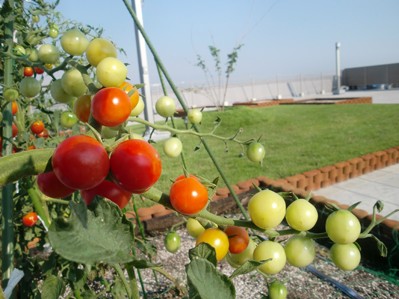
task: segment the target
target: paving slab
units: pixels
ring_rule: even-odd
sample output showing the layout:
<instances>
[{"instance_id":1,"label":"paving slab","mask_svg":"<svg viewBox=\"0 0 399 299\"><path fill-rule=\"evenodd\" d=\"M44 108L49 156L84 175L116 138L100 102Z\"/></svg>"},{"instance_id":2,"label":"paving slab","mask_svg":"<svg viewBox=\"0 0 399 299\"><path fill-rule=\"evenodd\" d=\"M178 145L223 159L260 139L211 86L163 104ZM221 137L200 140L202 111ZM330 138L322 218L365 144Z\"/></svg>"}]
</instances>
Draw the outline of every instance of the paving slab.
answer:
<instances>
[{"instance_id":1,"label":"paving slab","mask_svg":"<svg viewBox=\"0 0 399 299\"><path fill-rule=\"evenodd\" d=\"M373 206L378 199L384 203L384 209L380 214L384 216L398 208L399 210L399 163L373 172L366 174L323 188L311 192L316 195L321 195L344 204L350 205L357 202L361 202L358 208L366 210L371 214ZM398 212L388 218L399 221L399 212Z\"/></svg>"}]
</instances>

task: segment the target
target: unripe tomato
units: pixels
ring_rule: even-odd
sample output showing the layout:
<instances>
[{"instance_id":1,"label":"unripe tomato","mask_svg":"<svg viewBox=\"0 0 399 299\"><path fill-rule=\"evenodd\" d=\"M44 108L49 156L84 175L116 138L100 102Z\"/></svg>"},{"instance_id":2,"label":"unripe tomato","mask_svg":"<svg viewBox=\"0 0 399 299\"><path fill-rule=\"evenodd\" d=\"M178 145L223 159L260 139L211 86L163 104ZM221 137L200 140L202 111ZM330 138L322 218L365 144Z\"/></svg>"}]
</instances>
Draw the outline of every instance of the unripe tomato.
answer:
<instances>
[{"instance_id":1,"label":"unripe tomato","mask_svg":"<svg viewBox=\"0 0 399 299\"><path fill-rule=\"evenodd\" d=\"M209 228L204 231L201 235L199 235L196 241L196 245L199 245L201 243L206 243L208 244L214 248L216 253L216 257L218 261L222 260L226 255L228 252L229 243L227 235L221 230L217 228Z\"/></svg>"},{"instance_id":2,"label":"unripe tomato","mask_svg":"<svg viewBox=\"0 0 399 299\"><path fill-rule=\"evenodd\" d=\"M280 243L275 242L267 240L260 243L256 248L253 253L253 257L255 261L264 261L270 259L270 260L266 262L257 269L264 273L269 275L276 274L281 271L284 267L286 263L286 257L284 249Z\"/></svg>"},{"instance_id":3,"label":"unripe tomato","mask_svg":"<svg viewBox=\"0 0 399 299\"><path fill-rule=\"evenodd\" d=\"M31 227L35 225L38 219L37 213L35 212L30 212L23 216L22 221L23 225L29 227Z\"/></svg>"},{"instance_id":4,"label":"unripe tomato","mask_svg":"<svg viewBox=\"0 0 399 299\"><path fill-rule=\"evenodd\" d=\"M30 98L32 98L36 96L40 93L41 89L41 85L39 81L34 78L30 77L25 77L20 81L19 92L24 96Z\"/></svg>"},{"instance_id":5,"label":"unripe tomato","mask_svg":"<svg viewBox=\"0 0 399 299\"><path fill-rule=\"evenodd\" d=\"M43 121L39 120L34 121L31 125L30 128L33 134L37 134L36 135L41 133L42 132L43 132L45 126L44 125Z\"/></svg>"},{"instance_id":6,"label":"unripe tomato","mask_svg":"<svg viewBox=\"0 0 399 299\"><path fill-rule=\"evenodd\" d=\"M288 206L286 213L286 220L289 226L294 229L300 231L306 231L311 229L316 224L318 217L318 213L316 208L308 201L304 199L297 199Z\"/></svg>"},{"instance_id":7,"label":"unripe tomato","mask_svg":"<svg viewBox=\"0 0 399 299\"><path fill-rule=\"evenodd\" d=\"M286 206L285 201L279 194L270 190L262 190L254 195L249 201L248 206L248 211L252 221L259 227L264 229L268 229L273 228L280 224L284 218L286 210Z\"/></svg>"},{"instance_id":8,"label":"unripe tomato","mask_svg":"<svg viewBox=\"0 0 399 299\"><path fill-rule=\"evenodd\" d=\"M77 117L73 112L68 111L64 111L61 113L61 117L60 122L63 127L67 128L71 128L78 122L78 118Z\"/></svg>"},{"instance_id":9,"label":"unripe tomato","mask_svg":"<svg viewBox=\"0 0 399 299\"><path fill-rule=\"evenodd\" d=\"M249 160L253 162L262 162L265 156L265 149L263 145L261 143L257 142L253 142L251 143L250 143L247 149L247 153L246 153Z\"/></svg>"},{"instance_id":10,"label":"unripe tomato","mask_svg":"<svg viewBox=\"0 0 399 299\"><path fill-rule=\"evenodd\" d=\"M84 95L88 89L83 79L82 75L80 71L74 68L64 72L64 73L61 79L62 88L66 93L75 97L78 97Z\"/></svg>"},{"instance_id":11,"label":"unripe tomato","mask_svg":"<svg viewBox=\"0 0 399 299\"><path fill-rule=\"evenodd\" d=\"M32 15L32 22L34 23L38 23L40 20L40 16L38 15Z\"/></svg>"},{"instance_id":12,"label":"unripe tomato","mask_svg":"<svg viewBox=\"0 0 399 299\"><path fill-rule=\"evenodd\" d=\"M20 45L16 45L13 50L14 54L18 56L22 56L26 55L26 51L24 47Z\"/></svg>"},{"instance_id":13,"label":"unripe tomato","mask_svg":"<svg viewBox=\"0 0 399 299\"><path fill-rule=\"evenodd\" d=\"M16 101L13 101L12 104L12 115L15 115L18 111L18 105Z\"/></svg>"},{"instance_id":14,"label":"unripe tomato","mask_svg":"<svg viewBox=\"0 0 399 299\"><path fill-rule=\"evenodd\" d=\"M113 182L105 180L92 189L86 190L81 190L81 194L87 205L91 203L95 196L100 196L108 199L118 205L120 209L123 209L129 202L131 198L132 193L125 190L121 187Z\"/></svg>"},{"instance_id":15,"label":"unripe tomato","mask_svg":"<svg viewBox=\"0 0 399 299\"><path fill-rule=\"evenodd\" d=\"M60 56L60 54L58 50L54 45L50 44L44 44L42 45L41 45L38 51L39 60L44 63L47 64L55 64L58 60Z\"/></svg>"},{"instance_id":16,"label":"unripe tomato","mask_svg":"<svg viewBox=\"0 0 399 299\"><path fill-rule=\"evenodd\" d=\"M30 48L27 50L28 58L31 62L37 62L39 59L38 55L38 51L34 48ZM36 70L36 67L33 68ZM38 73L37 71L36 73Z\"/></svg>"},{"instance_id":17,"label":"unripe tomato","mask_svg":"<svg viewBox=\"0 0 399 299\"><path fill-rule=\"evenodd\" d=\"M290 264L296 267L305 267L311 263L312 263L315 257L315 247L314 242L312 239L302 236L297 235L290 238L287 242L284 247L287 259Z\"/></svg>"},{"instance_id":18,"label":"unripe tomato","mask_svg":"<svg viewBox=\"0 0 399 299\"><path fill-rule=\"evenodd\" d=\"M197 124L201 123L202 119L202 113L200 109L190 109L187 114L189 122L193 124Z\"/></svg>"},{"instance_id":19,"label":"unripe tomato","mask_svg":"<svg viewBox=\"0 0 399 299\"><path fill-rule=\"evenodd\" d=\"M178 157L181 153L183 145L179 138L173 137L171 137L165 141L163 145L163 149L165 153L168 157L174 158Z\"/></svg>"},{"instance_id":20,"label":"unripe tomato","mask_svg":"<svg viewBox=\"0 0 399 299\"><path fill-rule=\"evenodd\" d=\"M57 177L53 171L49 171L49 172L42 173L37 176L37 184L39 188L40 191L47 196L53 198L63 198L68 196L72 194L75 190L68 187L63 184Z\"/></svg>"},{"instance_id":21,"label":"unripe tomato","mask_svg":"<svg viewBox=\"0 0 399 299\"><path fill-rule=\"evenodd\" d=\"M52 161L53 170L60 181L68 187L73 189L84 190L93 188L101 183L108 174L110 165L108 155L101 143L91 137L83 135L76 135L66 139L60 143L53 154Z\"/></svg>"},{"instance_id":22,"label":"unripe tomato","mask_svg":"<svg viewBox=\"0 0 399 299\"><path fill-rule=\"evenodd\" d=\"M165 236L164 243L166 250L171 253L175 253L179 250L181 243L181 239L180 235L176 232L175 231L171 231Z\"/></svg>"},{"instance_id":23,"label":"unripe tomato","mask_svg":"<svg viewBox=\"0 0 399 299\"><path fill-rule=\"evenodd\" d=\"M64 33L61 38L61 45L64 51L69 54L71 55L78 56L82 55L86 50L89 44L89 42L84 33L83 33L78 29L74 28L74 29L69 30Z\"/></svg>"},{"instance_id":24,"label":"unripe tomato","mask_svg":"<svg viewBox=\"0 0 399 299\"><path fill-rule=\"evenodd\" d=\"M133 110L137 105L139 101L140 95L137 88L131 84L125 81L118 87L127 93L131 101L132 107Z\"/></svg>"},{"instance_id":25,"label":"unripe tomato","mask_svg":"<svg viewBox=\"0 0 399 299\"><path fill-rule=\"evenodd\" d=\"M328 236L333 242L341 244L347 244L355 242L358 238L361 231L361 226L359 221L357 217L349 211L340 209L330 214L327 218L325 226L326 231Z\"/></svg>"},{"instance_id":26,"label":"unripe tomato","mask_svg":"<svg viewBox=\"0 0 399 299\"><path fill-rule=\"evenodd\" d=\"M193 218L188 218L187 222L186 223L186 228L190 236L194 238L197 238L205 229L199 221Z\"/></svg>"},{"instance_id":27,"label":"unripe tomato","mask_svg":"<svg viewBox=\"0 0 399 299\"><path fill-rule=\"evenodd\" d=\"M33 76L34 72L32 67L24 67L24 75L25 77L29 77Z\"/></svg>"},{"instance_id":28,"label":"unripe tomato","mask_svg":"<svg viewBox=\"0 0 399 299\"><path fill-rule=\"evenodd\" d=\"M281 282L277 280L274 281L268 285L268 298L271 299L286 299L287 297L287 289L285 285Z\"/></svg>"},{"instance_id":29,"label":"unripe tomato","mask_svg":"<svg viewBox=\"0 0 399 299\"><path fill-rule=\"evenodd\" d=\"M124 91L119 88L113 87L109 87L100 90L94 95L91 101L91 111L93 118L101 124L110 127L119 125L126 121L128 118L132 109L130 100L128 96Z\"/></svg>"},{"instance_id":30,"label":"unripe tomato","mask_svg":"<svg viewBox=\"0 0 399 299\"><path fill-rule=\"evenodd\" d=\"M176 108L175 103L173 99L167 96L162 96L164 97L159 98L156 103L155 108L158 114L165 118L173 116L176 111Z\"/></svg>"},{"instance_id":31,"label":"unripe tomato","mask_svg":"<svg viewBox=\"0 0 399 299\"><path fill-rule=\"evenodd\" d=\"M253 260L253 253L257 245L252 239L249 239L249 241L248 245L246 249L240 253L236 254L233 254L229 252L226 257L226 260L232 267L237 268L241 266L246 262L250 260Z\"/></svg>"},{"instance_id":32,"label":"unripe tomato","mask_svg":"<svg viewBox=\"0 0 399 299\"><path fill-rule=\"evenodd\" d=\"M59 30L55 27L51 26L49 29L49 34L48 32L49 37L53 38L53 39L57 38L59 34Z\"/></svg>"},{"instance_id":33,"label":"unripe tomato","mask_svg":"<svg viewBox=\"0 0 399 299\"><path fill-rule=\"evenodd\" d=\"M97 64L96 72L97 80L105 87L118 87L124 82L125 82L128 70L124 63L116 58L112 57L106 57Z\"/></svg>"},{"instance_id":34,"label":"unripe tomato","mask_svg":"<svg viewBox=\"0 0 399 299\"><path fill-rule=\"evenodd\" d=\"M110 161L111 172L116 181L126 190L131 192L140 194L146 191L154 184L155 184L161 175L162 167L161 161L158 153L154 147L145 141L137 139L131 139L121 143L115 148L111 154Z\"/></svg>"},{"instance_id":35,"label":"unripe tomato","mask_svg":"<svg viewBox=\"0 0 399 299\"><path fill-rule=\"evenodd\" d=\"M249 243L249 236L247 231L245 228L236 226L229 226L224 230L227 235L229 239L229 252L234 254L238 254L244 251L247 247Z\"/></svg>"},{"instance_id":36,"label":"unripe tomato","mask_svg":"<svg viewBox=\"0 0 399 299\"><path fill-rule=\"evenodd\" d=\"M349 243L347 244L334 244L330 249L330 255L331 259L336 266L342 270L351 271L355 269L359 264L361 259L361 255L359 250L357 246L353 243Z\"/></svg>"},{"instance_id":37,"label":"unripe tomato","mask_svg":"<svg viewBox=\"0 0 399 299\"><path fill-rule=\"evenodd\" d=\"M109 41L105 39L101 38L96 38L91 41L90 42L86 49L86 55L87 59L92 66L97 66L100 61L107 57L117 57L117 51L114 45Z\"/></svg>"},{"instance_id":38,"label":"unripe tomato","mask_svg":"<svg viewBox=\"0 0 399 299\"><path fill-rule=\"evenodd\" d=\"M74 103L74 109L73 107L74 112L80 121L84 122L88 122L90 116L91 108L91 96L89 95L81 95Z\"/></svg>"},{"instance_id":39,"label":"unripe tomato","mask_svg":"<svg viewBox=\"0 0 399 299\"><path fill-rule=\"evenodd\" d=\"M72 101L72 100L76 98L66 93L62 86L62 82L61 79L59 79L52 82L50 88L50 93L53 99L58 102L61 103L68 103Z\"/></svg>"},{"instance_id":40,"label":"unripe tomato","mask_svg":"<svg viewBox=\"0 0 399 299\"><path fill-rule=\"evenodd\" d=\"M143 100L140 96L137 104L132 110L130 114L130 116L132 116L134 117L139 115L144 111L145 105Z\"/></svg>"},{"instance_id":41,"label":"unripe tomato","mask_svg":"<svg viewBox=\"0 0 399 299\"><path fill-rule=\"evenodd\" d=\"M197 178L191 177L187 177L183 176L183 177L177 179L172 185L170 191L170 202L174 209L178 212L182 214L189 215L193 215L198 213L205 208L208 202L208 193L207 189Z\"/></svg>"},{"instance_id":42,"label":"unripe tomato","mask_svg":"<svg viewBox=\"0 0 399 299\"><path fill-rule=\"evenodd\" d=\"M13 88L9 88L5 90L3 94L4 99L9 102L17 100L19 96L19 92L15 89Z\"/></svg>"}]
</instances>

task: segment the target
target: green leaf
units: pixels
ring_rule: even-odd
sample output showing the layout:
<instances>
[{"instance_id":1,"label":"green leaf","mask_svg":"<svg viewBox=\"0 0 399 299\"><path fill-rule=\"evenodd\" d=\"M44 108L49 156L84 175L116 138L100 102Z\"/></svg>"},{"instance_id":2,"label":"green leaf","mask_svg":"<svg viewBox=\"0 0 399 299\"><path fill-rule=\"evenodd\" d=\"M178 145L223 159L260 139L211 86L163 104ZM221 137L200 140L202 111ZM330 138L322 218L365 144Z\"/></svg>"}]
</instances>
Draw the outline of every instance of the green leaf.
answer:
<instances>
[{"instance_id":1,"label":"green leaf","mask_svg":"<svg viewBox=\"0 0 399 299\"><path fill-rule=\"evenodd\" d=\"M197 258L201 258L207 260L212 264L215 266L217 265L217 261L215 249L213 247L206 243L201 243L197 246L189 250L189 257L191 261Z\"/></svg>"},{"instance_id":2,"label":"green leaf","mask_svg":"<svg viewBox=\"0 0 399 299\"><path fill-rule=\"evenodd\" d=\"M0 286L0 299L5 299L5 297L2 289Z\"/></svg>"},{"instance_id":3,"label":"green leaf","mask_svg":"<svg viewBox=\"0 0 399 299\"><path fill-rule=\"evenodd\" d=\"M207 260L201 258L197 258L192 260L187 266L186 264L186 270L188 279L189 291L190 298L212 299L217 298L230 299L228 298L235 299L235 289L233 284L226 275L218 272L213 264Z\"/></svg>"},{"instance_id":4,"label":"green leaf","mask_svg":"<svg viewBox=\"0 0 399 299\"><path fill-rule=\"evenodd\" d=\"M380 255L383 257L387 257L388 253L388 251L386 245L380 240L375 236L373 235L370 236L377 242L377 247L380 252Z\"/></svg>"},{"instance_id":5,"label":"green leaf","mask_svg":"<svg viewBox=\"0 0 399 299\"><path fill-rule=\"evenodd\" d=\"M247 274L254 271L266 261L258 261L250 260L246 262L238 268L230 275L230 279L232 279L240 275L242 275ZM269 260L271 260L270 258Z\"/></svg>"},{"instance_id":6,"label":"green leaf","mask_svg":"<svg viewBox=\"0 0 399 299\"><path fill-rule=\"evenodd\" d=\"M57 299L62 295L64 288L64 284L61 278L58 277L53 275L49 275L45 280L43 284L42 291L42 298L51 299Z\"/></svg>"},{"instance_id":7,"label":"green leaf","mask_svg":"<svg viewBox=\"0 0 399 299\"><path fill-rule=\"evenodd\" d=\"M361 202L357 202L353 204L349 207L348 208L347 210L350 211L354 210Z\"/></svg>"},{"instance_id":8,"label":"green leaf","mask_svg":"<svg viewBox=\"0 0 399 299\"><path fill-rule=\"evenodd\" d=\"M146 260L136 260L130 263L134 266L132 267L134 267L138 269L144 269L157 267L160 265L157 265Z\"/></svg>"},{"instance_id":9,"label":"green leaf","mask_svg":"<svg viewBox=\"0 0 399 299\"><path fill-rule=\"evenodd\" d=\"M134 243L133 226L131 222L126 219L119 208L113 203L107 200L101 199L93 211L87 209L86 205L82 201L79 203L70 202L71 214L68 219L61 218L54 220L49 229L49 237L50 243L54 250L61 256L68 260L85 264L94 264L100 262L110 263L114 264L119 263L125 263L133 261L132 250Z\"/></svg>"}]
</instances>

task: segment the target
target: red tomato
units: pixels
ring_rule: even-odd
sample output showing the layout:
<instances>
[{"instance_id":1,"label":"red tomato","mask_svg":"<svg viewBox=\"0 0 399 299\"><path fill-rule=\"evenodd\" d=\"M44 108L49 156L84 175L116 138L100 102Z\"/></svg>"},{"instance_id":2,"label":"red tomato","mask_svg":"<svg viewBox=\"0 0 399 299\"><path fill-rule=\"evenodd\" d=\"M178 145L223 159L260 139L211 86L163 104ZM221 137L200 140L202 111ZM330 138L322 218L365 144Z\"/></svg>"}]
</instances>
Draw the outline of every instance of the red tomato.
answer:
<instances>
[{"instance_id":1,"label":"red tomato","mask_svg":"<svg viewBox=\"0 0 399 299\"><path fill-rule=\"evenodd\" d=\"M49 133L47 129L45 127L44 129L41 133L37 134L37 137L42 138L47 138L49 137Z\"/></svg>"},{"instance_id":2,"label":"red tomato","mask_svg":"<svg viewBox=\"0 0 399 299\"><path fill-rule=\"evenodd\" d=\"M37 135L38 134L42 133L44 129L44 125L43 121L39 120L38 120L34 122L33 122L30 127L30 128L32 132L33 133Z\"/></svg>"},{"instance_id":3,"label":"red tomato","mask_svg":"<svg viewBox=\"0 0 399 299\"><path fill-rule=\"evenodd\" d=\"M42 68L38 67L34 67L34 72L35 70L36 74L40 74L39 75L44 73L44 70Z\"/></svg>"},{"instance_id":4,"label":"red tomato","mask_svg":"<svg viewBox=\"0 0 399 299\"><path fill-rule=\"evenodd\" d=\"M237 254L243 252L247 247L249 243L249 236L247 231L245 228L236 226L230 226L225 229L225 233L226 233L229 239L229 252L235 254Z\"/></svg>"},{"instance_id":5,"label":"red tomato","mask_svg":"<svg viewBox=\"0 0 399 299\"><path fill-rule=\"evenodd\" d=\"M113 176L124 189L133 193L142 193L148 190L159 178L161 174L162 168L161 160L158 153L154 147L144 140L132 139L120 143L113 151L110 158L110 162L111 172Z\"/></svg>"},{"instance_id":6,"label":"red tomato","mask_svg":"<svg viewBox=\"0 0 399 299\"><path fill-rule=\"evenodd\" d=\"M12 104L12 115L15 115L18 111L18 105L16 101L13 101Z\"/></svg>"},{"instance_id":7,"label":"red tomato","mask_svg":"<svg viewBox=\"0 0 399 299\"><path fill-rule=\"evenodd\" d=\"M104 180L107 175L109 170L110 162L106 151L102 144L95 139L85 135L78 135L67 138L59 144L54 153L52 159L53 170L60 181L70 188L80 190L91 189L98 185Z\"/></svg>"},{"instance_id":8,"label":"red tomato","mask_svg":"<svg viewBox=\"0 0 399 299\"><path fill-rule=\"evenodd\" d=\"M118 185L108 180L105 180L97 186L92 189L86 190L81 190L81 194L87 205L89 205L92 201L96 195L106 198L112 201L116 204L122 209L126 206L131 198L132 193L125 190Z\"/></svg>"},{"instance_id":9,"label":"red tomato","mask_svg":"<svg viewBox=\"0 0 399 299\"><path fill-rule=\"evenodd\" d=\"M31 227L35 225L38 219L37 213L35 212L30 212L23 216L22 221L23 225L28 226L26 227Z\"/></svg>"},{"instance_id":10,"label":"red tomato","mask_svg":"<svg viewBox=\"0 0 399 299\"><path fill-rule=\"evenodd\" d=\"M70 195L74 192L74 189L72 189L64 185L57 177L53 171L49 171L49 172L42 173L37 176L37 183L40 191L47 196L51 197L52 198L62 198L66 197Z\"/></svg>"},{"instance_id":11,"label":"red tomato","mask_svg":"<svg viewBox=\"0 0 399 299\"><path fill-rule=\"evenodd\" d=\"M91 96L89 95L82 95L75 101L74 106L74 112L80 121L84 122L88 122L89 120L91 108Z\"/></svg>"},{"instance_id":12,"label":"red tomato","mask_svg":"<svg viewBox=\"0 0 399 299\"><path fill-rule=\"evenodd\" d=\"M29 77L33 76L34 72L32 67L24 67L24 75L25 77Z\"/></svg>"},{"instance_id":13,"label":"red tomato","mask_svg":"<svg viewBox=\"0 0 399 299\"><path fill-rule=\"evenodd\" d=\"M110 127L119 125L126 121L129 116L132 109L132 105L130 99L125 91L119 88L113 87L110 87L99 90L94 96L91 103L91 110L93 118L101 124L105 126L110 126Z\"/></svg>"},{"instance_id":14,"label":"red tomato","mask_svg":"<svg viewBox=\"0 0 399 299\"><path fill-rule=\"evenodd\" d=\"M174 209L180 213L187 215L193 215L201 211L207 205L208 201L208 192L206 187L195 178L191 176L189 177L180 177L172 184L170 191L170 201Z\"/></svg>"},{"instance_id":15,"label":"red tomato","mask_svg":"<svg viewBox=\"0 0 399 299\"><path fill-rule=\"evenodd\" d=\"M18 128L13 122L12 124L12 137L16 137L18 134Z\"/></svg>"}]
</instances>

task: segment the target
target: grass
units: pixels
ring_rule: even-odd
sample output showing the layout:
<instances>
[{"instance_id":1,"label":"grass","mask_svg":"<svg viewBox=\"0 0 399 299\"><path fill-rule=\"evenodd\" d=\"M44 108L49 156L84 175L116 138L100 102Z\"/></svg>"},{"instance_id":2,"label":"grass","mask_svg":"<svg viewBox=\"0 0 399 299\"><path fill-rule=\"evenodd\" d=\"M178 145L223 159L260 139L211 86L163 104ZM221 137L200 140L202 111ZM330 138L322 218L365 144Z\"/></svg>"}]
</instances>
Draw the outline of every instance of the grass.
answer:
<instances>
[{"instance_id":1,"label":"grass","mask_svg":"<svg viewBox=\"0 0 399 299\"><path fill-rule=\"evenodd\" d=\"M216 135L231 136L241 128L245 129L239 136L240 141L260 137L266 149L266 156L263 166L251 162L245 157L238 158L243 151L242 146L232 142L225 142L212 138L207 138L208 143L218 160L230 183L235 183L260 176L266 176L272 178L281 178L353 158L358 156L399 145L399 105L285 105L261 108L235 107L229 108L222 112L215 111L205 112L200 132L208 132L212 131L215 119L219 117L223 121L216 131ZM204 148L197 137L188 135L181 135L188 171L211 180L219 176ZM183 172L181 160L169 158L164 155L162 149L163 141L155 144L161 155L163 162L163 173L156 187L167 192L171 181ZM176 120L177 127L184 129L184 123L180 120ZM224 186L223 181L219 180L218 186ZM201 146L199 150L194 150L197 146Z\"/></svg>"}]
</instances>

